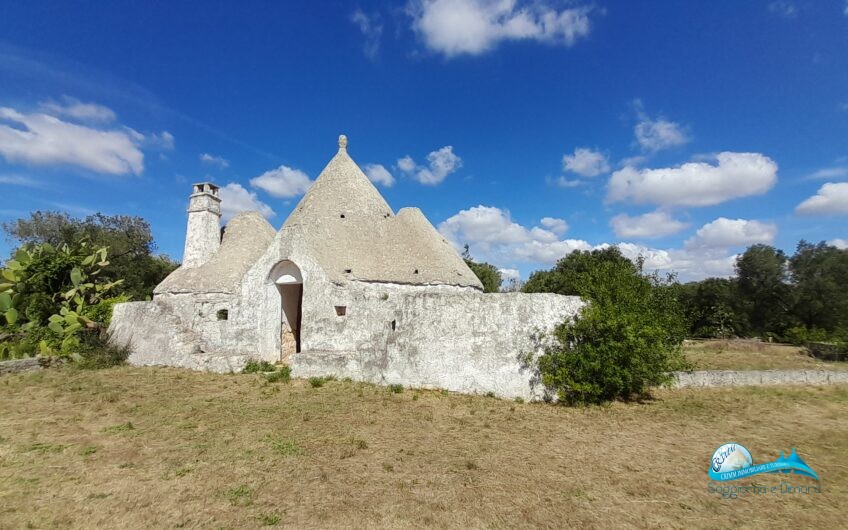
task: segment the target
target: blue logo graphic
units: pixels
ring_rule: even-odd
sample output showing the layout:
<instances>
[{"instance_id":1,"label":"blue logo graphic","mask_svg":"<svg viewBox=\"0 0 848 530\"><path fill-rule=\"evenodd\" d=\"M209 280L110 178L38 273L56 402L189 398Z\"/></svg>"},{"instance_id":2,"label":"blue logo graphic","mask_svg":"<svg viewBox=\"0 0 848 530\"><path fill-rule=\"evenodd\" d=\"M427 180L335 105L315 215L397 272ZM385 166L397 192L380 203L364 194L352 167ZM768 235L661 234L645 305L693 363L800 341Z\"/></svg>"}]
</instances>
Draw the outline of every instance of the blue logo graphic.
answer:
<instances>
[{"instance_id":1,"label":"blue logo graphic","mask_svg":"<svg viewBox=\"0 0 848 530\"><path fill-rule=\"evenodd\" d=\"M709 471L710 478L716 481L729 481L741 479L762 473L793 473L809 477L818 481L819 477L797 454L794 448L787 458L782 451L779 458L772 462L754 465L751 453L742 445L730 442L719 447L713 454Z\"/></svg>"}]
</instances>

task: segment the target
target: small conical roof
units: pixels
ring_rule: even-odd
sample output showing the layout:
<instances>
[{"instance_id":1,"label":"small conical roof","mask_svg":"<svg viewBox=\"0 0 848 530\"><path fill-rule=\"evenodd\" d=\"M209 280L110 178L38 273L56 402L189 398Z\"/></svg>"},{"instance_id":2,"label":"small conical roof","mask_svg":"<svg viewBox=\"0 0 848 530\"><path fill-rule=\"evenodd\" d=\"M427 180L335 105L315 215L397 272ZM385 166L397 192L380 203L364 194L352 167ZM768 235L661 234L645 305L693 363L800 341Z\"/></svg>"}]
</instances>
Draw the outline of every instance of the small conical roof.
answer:
<instances>
[{"instance_id":1,"label":"small conical roof","mask_svg":"<svg viewBox=\"0 0 848 530\"><path fill-rule=\"evenodd\" d=\"M328 216L339 217L347 212L356 212L356 218L369 217L375 220L392 215L392 210L372 183L347 153L347 138L343 134L339 139L339 149L301 200L287 220L286 225L297 223L303 218L313 221L317 218Z\"/></svg>"},{"instance_id":2,"label":"small conical roof","mask_svg":"<svg viewBox=\"0 0 848 530\"><path fill-rule=\"evenodd\" d=\"M346 136L339 137L339 149L285 222L282 231L299 231L308 251L332 281L351 280L414 284L440 284L475 287L482 290L482 284L453 248L436 230L418 209L404 209L397 217L377 189L348 154Z\"/></svg>"}]
</instances>

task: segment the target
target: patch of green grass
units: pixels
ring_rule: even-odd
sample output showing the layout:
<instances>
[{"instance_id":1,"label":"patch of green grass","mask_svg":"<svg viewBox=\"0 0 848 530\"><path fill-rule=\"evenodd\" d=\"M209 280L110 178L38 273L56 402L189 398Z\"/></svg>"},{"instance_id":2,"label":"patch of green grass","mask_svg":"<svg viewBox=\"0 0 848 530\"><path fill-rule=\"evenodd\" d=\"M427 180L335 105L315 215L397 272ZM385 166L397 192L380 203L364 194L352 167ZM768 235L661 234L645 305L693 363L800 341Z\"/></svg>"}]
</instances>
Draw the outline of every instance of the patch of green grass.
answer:
<instances>
[{"instance_id":1,"label":"patch of green grass","mask_svg":"<svg viewBox=\"0 0 848 530\"><path fill-rule=\"evenodd\" d=\"M303 449L294 440L288 439L279 439L270 441L274 450L279 454L286 456L298 456L303 454Z\"/></svg>"},{"instance_id":2,"label":"patch of green grass","mask_svg":"<svg viewBox=\"0 0 848 530\"><path fill-rule=\"evenodd\" d=\"M240 486L227 490L226 496L233 506L249 506L252 502L253 490L246 485L240 485Z\"/></svg>"},{"instance_id":3,"label":"patch of green grass","mask_svg":"<svg viewBox=\"0 0 848 530\"><path fill-rule=\"evenodd\" d=\"M98 449L96 446L87 446L82 449L82 450L80 454L83 456L88 456L96 453Z\"/></svg>"},{"instance_id":4,"label":"patch of green grass","mask_svg":"<svg viewBox=\"0 0 848 530\"><path fill-rule=\"evenodd\" d=\"M30 452L36 452L41 454L56 453L60 453L65 450L65 445L37 442L35 442L26 447L25 451Z\"/></svg>"},{"instance_id":5,"label":"patch of green grass","mask_svg":"<svg viewBox=\"0 0 848 530\"><path fill-rule=\"evenodd\" d=\"M399 394L403 392L404 388L402 384L392 384L388 387L391 393Z\"/></svg>"},{"instance_id":6,"label":"patch of green grass","mask_svg":"<svg viewBox=\"0 0 848 530\"><path fill-rule=\"evenodd\" d=\"M274 512L274 513L263 514L259 516L259 520L263 526L276 526L283 519L278 513Z\"/></svg>"},{"instance_id":7,"label":"patch of green grass","mask_svg":"<svg viewBox=\"0 0 848 530\"><path fill-rule=\"evenodd\" d=\"M125 423L119 424L104 428L103 431L104 433L115 434L133 431L135 428L131 422L127 422Z\"/></svg>"},{"instance_id":8,"label":"patch of green grass","mask_svg":"<svg viewBox=\"0 0 848 530\"><path fill-rule=\"evenodd\" d=\"M312 377L308 379L309 383L312 388L318 388L323 387L327 380L326 378L322 377Z\"/></svg>"},{"instance_id":9,"label":"patch of green grass","mask_svg":"<svg viewBox=\"0 0 848 530\"><path fill-rule=\"evenodd\" d=\"M390 463L383 463L382 466L384 471L389 472L393 472L394 470L394 466Z\"/></svg>"}]
</instances>

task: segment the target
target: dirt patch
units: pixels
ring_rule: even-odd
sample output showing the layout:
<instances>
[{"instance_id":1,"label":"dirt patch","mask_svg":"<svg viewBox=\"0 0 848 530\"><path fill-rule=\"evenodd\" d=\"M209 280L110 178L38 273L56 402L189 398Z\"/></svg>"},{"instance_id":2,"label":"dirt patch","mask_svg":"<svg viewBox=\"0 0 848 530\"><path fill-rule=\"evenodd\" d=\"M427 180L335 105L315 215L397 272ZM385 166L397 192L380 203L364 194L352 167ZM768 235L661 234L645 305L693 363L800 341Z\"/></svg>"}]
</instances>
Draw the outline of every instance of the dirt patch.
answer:
<instances>
[{"instance_id":1,"label":"dirt patch","mask_svg":"<svg viewBox=\"0 0 848 530\"><path fill-rule=\"evenodd\" d=\"M439 527L630 527L715 528L742 525L749 527L838 527L844 523L844 500L848 492L848 387L795 388L784 387L662 391L653 402L575 409L429 391L392 392L387 388L334 380L315 388L307 382L269 383L259 375L211 375L178 370L123 367L93 372L62 369L3 377L0 383L0 527L74 528L155 527L392 527L429 525ZM728 499L707 492L707 468L713 449L727 440L745 444L760 463L794 447L822 478L822 493ZM754 481L771 485L786 480L807 485L809 478L760 475Z\"/></svg>"}]
</instances>

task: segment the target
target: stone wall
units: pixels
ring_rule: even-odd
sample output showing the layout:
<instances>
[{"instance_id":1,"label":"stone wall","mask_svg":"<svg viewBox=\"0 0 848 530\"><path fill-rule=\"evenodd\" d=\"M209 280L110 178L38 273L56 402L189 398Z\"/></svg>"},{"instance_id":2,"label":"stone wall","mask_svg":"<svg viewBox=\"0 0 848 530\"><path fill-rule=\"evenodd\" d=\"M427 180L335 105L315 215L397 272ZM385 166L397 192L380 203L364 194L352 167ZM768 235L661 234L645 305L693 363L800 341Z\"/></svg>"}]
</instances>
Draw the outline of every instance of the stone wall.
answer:
<instances>
[{"instance_id":1,"label":"stone wall","mask_svg":"<svg viewBox=\"0 0 848 530\"><path fill-rule=\"evenodd\" d=\"M848 384L848 371L802 370L769 370L759 371L754 370L750 371L707 371L679 372L675 374L675 388L702 387L747 386L776 385L809 385Z\"/></svg>"},{"instance_id":2,"label":"stone wall","mask_svg":"<svg viewBox=\"0 0 848 530\"><path fill-rule=\"evenodd\" d=\"M4 361L0 361L0 375L38 371L53 366L60 366L66 362L67 359L55 357L30 357L32 358L17 359Z\"/></svg>"},{"instance_id":3,"label":"stone wall","mask_svg":"<svg viewBox=\"0 0 848 530\"><path fill-rule=\"evenodd\" d=\"M421 388L438 388L467 393L491 393L504 398L541 399L545 391L534 380L533 372L522 365L521 355L540 352L541 343L537 339L538 334L549 334L559 324L577 314L583 303L579 298L548 294L505 293L501 294L386 291L382 286L351 296L347 314L333 322L322 322L321 341L314 341L318 347L291 357L292 375L298 377L332 375L381 384L399 384Z\"/></svg>"}]
</instances>

